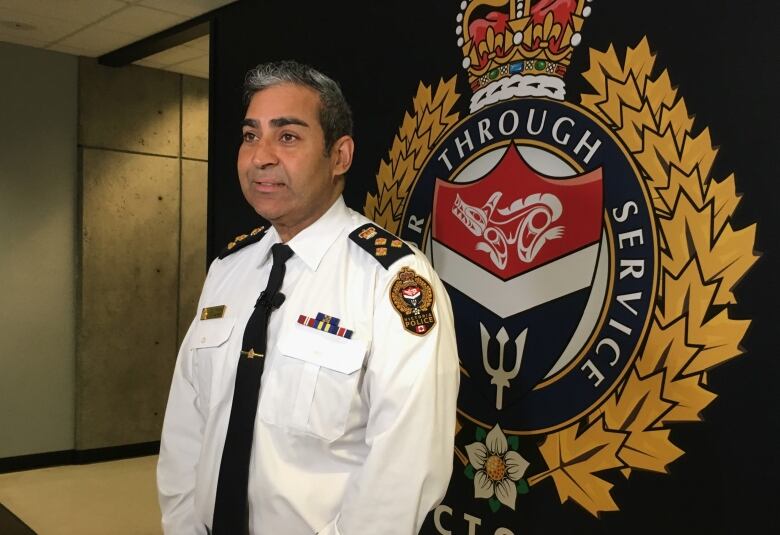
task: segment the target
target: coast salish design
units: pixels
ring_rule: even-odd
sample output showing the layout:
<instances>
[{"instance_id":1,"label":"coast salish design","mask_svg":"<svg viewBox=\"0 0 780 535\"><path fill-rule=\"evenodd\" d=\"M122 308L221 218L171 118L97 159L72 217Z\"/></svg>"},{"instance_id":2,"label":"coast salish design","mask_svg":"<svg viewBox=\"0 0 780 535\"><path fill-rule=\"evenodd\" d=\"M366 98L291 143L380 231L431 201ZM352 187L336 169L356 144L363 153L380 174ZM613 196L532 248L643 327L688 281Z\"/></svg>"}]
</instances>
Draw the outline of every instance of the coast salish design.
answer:
<instances>
[{"instance_id":1,"label":"coast salish design","mask_svg":"<svg viewBox=\"0 0 780 535\"><path fill-rule=\"evenodd\" d=\"M717 395L706 388L709 370L741 353L739 344L750 322L730 318L734 286L753 264L755 228L733 229L729 220L739 201L733 175L724 179L710 176L716 153L706 128L694 134L693 120L666 71L654 70L654 56L646 39L620 57L612 47L605 51L590 50L590 68L582 75L593 88L575 103L566 100L565 79L573 52L582 47L580 31L591 13L591 2L583 0L476 0L460 4L453 26L472 94L465 100L455 92L455 76L432 87L422 84L377 175L378 194L366 196L365 213L384 227L421 247L447 285L454 308L462 373L455 455L460 466L443 505L433 514L436 527L453 515L454 496L473 505L472 515L483 512L482 527L499 526L508 533L525 494L534 492L541 481L552 480L561 503L571 499L592 515L619 509L605 475L610 471L628 478L635 469L664 473L682 453L669 436L673 425L696 421ZM401 314L416 296L399 291L394 293Z\"/></svg>"}]
</instances>

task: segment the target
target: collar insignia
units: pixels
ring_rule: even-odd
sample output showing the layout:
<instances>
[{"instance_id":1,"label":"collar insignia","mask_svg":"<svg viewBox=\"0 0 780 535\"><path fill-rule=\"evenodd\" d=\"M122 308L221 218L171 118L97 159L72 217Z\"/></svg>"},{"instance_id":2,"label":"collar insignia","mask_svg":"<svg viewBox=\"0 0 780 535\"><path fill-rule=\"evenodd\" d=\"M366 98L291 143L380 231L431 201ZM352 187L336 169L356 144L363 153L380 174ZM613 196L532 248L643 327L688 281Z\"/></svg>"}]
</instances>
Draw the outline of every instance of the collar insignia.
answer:
<instances>
[{"instance_id":1,"label":"collar insignia","mask_svg":"<svg viewBox=\"0 0 780 535\"><path fill-rule=\"evenodd\" d=\"M242 234L235 237L221 252L218 256L219 259L223 259L233 253L248 245L258 242L265 235L266 227L257 227L248 234Z\"/></svg>"}]
</instances>

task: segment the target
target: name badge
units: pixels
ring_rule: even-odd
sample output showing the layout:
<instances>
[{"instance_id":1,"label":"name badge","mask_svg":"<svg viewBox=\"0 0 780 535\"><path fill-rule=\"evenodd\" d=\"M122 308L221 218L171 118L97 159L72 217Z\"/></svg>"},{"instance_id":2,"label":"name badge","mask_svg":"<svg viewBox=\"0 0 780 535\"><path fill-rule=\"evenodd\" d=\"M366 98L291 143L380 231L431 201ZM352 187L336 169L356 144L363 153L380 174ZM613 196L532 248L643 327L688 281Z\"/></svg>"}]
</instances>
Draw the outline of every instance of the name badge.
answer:
<instances>
[{"instance_id":1,"label":"name badge","mask_svg":"<svg viewBox=\"0 0 780 535\"><path fill-rule=\"evenodd\" d=\"M215 306L203 308L200 317L201 320L215 319L223 317L226 309L226 305L219 305Z\"/></svg>"}]
</instances>

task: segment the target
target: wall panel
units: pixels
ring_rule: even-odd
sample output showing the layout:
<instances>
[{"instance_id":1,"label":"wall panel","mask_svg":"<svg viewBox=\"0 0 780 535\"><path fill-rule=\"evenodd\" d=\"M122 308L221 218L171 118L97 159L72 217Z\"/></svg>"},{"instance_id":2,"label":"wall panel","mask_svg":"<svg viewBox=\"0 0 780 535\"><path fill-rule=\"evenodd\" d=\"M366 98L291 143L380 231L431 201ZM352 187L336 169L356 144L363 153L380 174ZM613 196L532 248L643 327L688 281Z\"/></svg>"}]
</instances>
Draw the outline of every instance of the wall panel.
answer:
<instances>
[{"instance_id":1,"label":"wall panel","mask_svg":"<svg viewBox=\"0 0 780 535\"><path fill-rule=\"evenodd\" d=\"M82 163L82 273L77 376L78 387L76 448L89 449L158 441L180 334L179 324L190 321L205 273L205 211L208 81L137 66L110 68L97 65L94 60L84 58L80 61L79 128Z\"/></svg>"},{"instance_id":2,"label":"wall panel","mask_svg":"<svg viewBox=\"0 0 780 535\"><path fill-rule=\"evenodd\" d=\"M206 127L208 123L208 80L191 77L183 77L182 82L182 145L181 154L183 158L207 160L208 156L208 131Z\"/></svg>"},{"instance_id":3,"label":"wall panel","mask_svg":"<svg viewBox=\"0 0 780 535\"><path fill-rule=\"evenodd\" d=\"M83 149L82 278L78 362L78 418L77 449L85 449L157 440L173 362L171 356L175 353L178 273L179 181L178 160L172 158L89 149Z\"/></svg>"},{"instance_id":4,"label":"wall panel","mask_svg":"<svg viewBox=\"0 0 780 535\"><path fill-rule=\"evenodd\" d=\"M181 225L181 246L179 292L179 344L184 336L196 312L196 308L202 285L206 275L206 245L205 241L206 229L207 193L207 163L202 161L182 160L181 192L182 196Z\"/></svg>"},{"instance_id":5,"label":"wall panel","mask_svg":"<svg viewBox=\"0 0 780 535\"><path fill-rule=\"evenodd\" d=\"M0 89L0 278L2 289L0 304L0 458L73 448L75 342L77 153L76 149L77 79L77 60L67 55L0 42L0 69L5 75Z\"/></svg>"},{"instance_id":6,"label":"wall panel","mask_svg":"<svg viewBox=\"0 0 780 535\"><path fill-rule=\"evenodd\" d=\"M108 68L100 66L92 58L82 58L79 64L79 143L84 146L99 147L172 156L179 156L180 106L179 91L181 76L174 73L134 66L119 68Z\"/></svg>"}]
</instances>

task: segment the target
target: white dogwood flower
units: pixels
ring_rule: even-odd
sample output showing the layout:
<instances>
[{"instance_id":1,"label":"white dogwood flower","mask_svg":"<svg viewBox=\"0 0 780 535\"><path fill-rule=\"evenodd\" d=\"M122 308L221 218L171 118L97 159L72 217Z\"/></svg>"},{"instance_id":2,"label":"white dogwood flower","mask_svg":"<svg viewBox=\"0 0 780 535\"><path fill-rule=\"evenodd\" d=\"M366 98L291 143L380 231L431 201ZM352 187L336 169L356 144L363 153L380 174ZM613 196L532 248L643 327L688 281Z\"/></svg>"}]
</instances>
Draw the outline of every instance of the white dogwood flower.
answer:
<instances>
[{"instance_id":1,"label":"white dogwood flower","mask_svg":"<svg viewBox=\"0 0 780 535\"><path fill-rule=\"evenodd\" d=\"M515 451L509 450L507 439L497 423L486 436L485 443L475 442L465 447L469 460L476 471L474 475L474 498L492 499L494 495L501 503L514 510L517 496L516 482L522 478L530 463Z\"/></svg>"}]
</instances>

